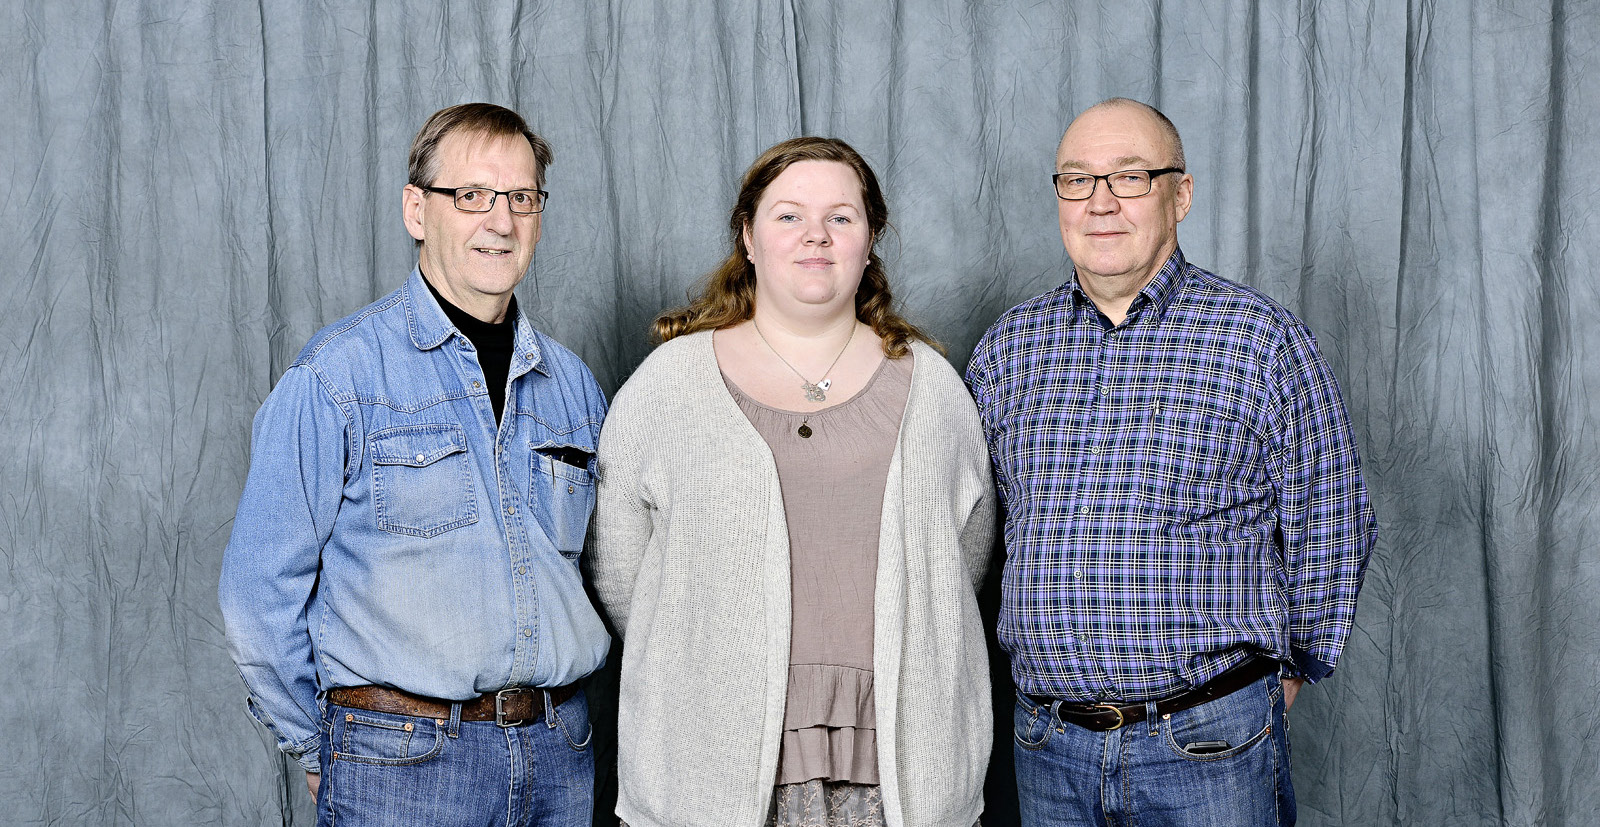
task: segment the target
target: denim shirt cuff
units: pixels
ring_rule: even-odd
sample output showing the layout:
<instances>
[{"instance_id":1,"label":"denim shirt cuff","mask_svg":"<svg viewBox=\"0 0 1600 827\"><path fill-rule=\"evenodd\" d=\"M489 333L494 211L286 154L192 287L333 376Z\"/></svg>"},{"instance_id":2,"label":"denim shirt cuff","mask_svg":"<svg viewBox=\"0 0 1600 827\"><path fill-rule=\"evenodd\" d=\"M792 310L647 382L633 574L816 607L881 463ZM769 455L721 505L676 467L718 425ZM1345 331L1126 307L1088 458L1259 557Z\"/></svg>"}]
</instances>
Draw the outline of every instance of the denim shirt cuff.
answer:
<instances>
[{"instance_id":1,"label":"denim shirt cuff","mask_svg":"<svg viewBox=\"0 0 1600 827\"><path fill-rule=\"evenodd\" d=\"M321 742L321 734L285 750L288 756L299 764L303 770L316 775L320 770L319 758Z\"/></svg>"}]
</instances>

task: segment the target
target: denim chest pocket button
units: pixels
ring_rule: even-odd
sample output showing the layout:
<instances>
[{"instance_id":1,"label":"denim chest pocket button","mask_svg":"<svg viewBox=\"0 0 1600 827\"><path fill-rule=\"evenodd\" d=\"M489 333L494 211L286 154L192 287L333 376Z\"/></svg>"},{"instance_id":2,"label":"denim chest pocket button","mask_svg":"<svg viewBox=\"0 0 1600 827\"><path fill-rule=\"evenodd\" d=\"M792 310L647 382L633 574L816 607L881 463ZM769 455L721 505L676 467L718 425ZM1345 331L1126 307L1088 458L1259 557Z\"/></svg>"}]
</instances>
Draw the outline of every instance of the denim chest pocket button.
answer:
<instances>
[{"instance_id":1,"label":"denim chest pocket button","mask_svg":"<svg viewBox=\"0 0 1600 827\"><path fill-rule=\"evenodd\" d=\"M369 439L373 501L378 528L387 532L427 538L478 521L471 460L462 426L450 423L405 425L376 432Z\"/></svg>"},{"instance_id":2,"label":"denim chest pocket button","mask_svg":"<svg viewBox=\"0 0 1600 827\"><path fill-rule=\"evenodd\" d=\"M569 558L576 558L581 552L595 498L593 475L589 469L594 453L584 446L564 445L534 446L531 463L530 506L540 526L556 549Z\"/></svg>"}]
</instances>

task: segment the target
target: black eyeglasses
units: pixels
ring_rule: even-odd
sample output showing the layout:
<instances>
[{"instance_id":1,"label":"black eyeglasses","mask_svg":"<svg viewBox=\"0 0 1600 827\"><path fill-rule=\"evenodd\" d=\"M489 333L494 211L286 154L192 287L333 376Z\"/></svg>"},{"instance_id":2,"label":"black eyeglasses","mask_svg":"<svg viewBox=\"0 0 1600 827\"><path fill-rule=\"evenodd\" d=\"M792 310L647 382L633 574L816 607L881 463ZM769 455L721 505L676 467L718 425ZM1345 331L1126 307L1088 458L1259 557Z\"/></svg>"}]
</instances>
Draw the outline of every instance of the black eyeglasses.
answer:
<instances>
[{"instance_id":1,"label":"black eyeglasses","mask_svg":"<svg viewBox=\"0 0 1600 827\"><path fill-rule=\"evenodd\" d=\"M1184 173L1183 168L1163 168L1151 170L1130 169L1118 171L1104 175L1094 175L1083 172L1067 172L1057 173L1052 176L1058 198L1071 201L1091 199L1098 181L1105 180L1112 194L1120 198L1130 198L1144 196L1151 191L1154 179L1158 176L1170 173Z\"/></svg>"},{"instance_id":2,"label":"black eyeglasses","mask_svg":"<svg viewBox=\"0 0 1600 827\"><path fill-rule=\"evenodd\" d=\"M536 189L521 189L509 191L500 191L479 187L446 188L429 186L420 188L428 192L451 195L457 209L468 212L479 213L492 211L497 197L503 195L507 197L510 212L519 215L530 215L542 212L548 196L547 192Z\"/></svg>"}]
</instances>

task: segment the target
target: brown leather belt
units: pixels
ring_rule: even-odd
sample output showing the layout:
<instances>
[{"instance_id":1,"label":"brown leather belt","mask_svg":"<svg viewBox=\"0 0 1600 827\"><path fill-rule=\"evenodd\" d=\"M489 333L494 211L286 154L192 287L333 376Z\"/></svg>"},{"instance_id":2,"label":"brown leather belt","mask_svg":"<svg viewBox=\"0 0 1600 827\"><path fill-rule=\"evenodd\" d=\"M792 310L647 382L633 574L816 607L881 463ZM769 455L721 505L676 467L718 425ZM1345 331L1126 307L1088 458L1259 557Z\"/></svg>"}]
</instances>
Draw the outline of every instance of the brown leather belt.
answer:
<instances>
[{"instance_id":1,"label":"brown leather belt","mask_svg":"<svg viewBox=\"0 0 1600 827\"><path fill-rule=\"evenodd\" d=\"M514 687L482 695L462 702L460 721L494 721L503 728L543 722L545 714L544 694L548 692L552 709L577 694L577 683L556 687ZM335 688L328 693L328 701L335 705L371 711L441 720L450 718L452 701L421 696L399 690L370 685Z\"/></svg>"},{"instance_id":2,"label":"brown leather belt","mask_svg":"<svg viewBox=\"0 0 1600 827\"><path fill-rule=\"evenodd\" d=\"M1165 715L1189 709L1231 694L1279 670L1279 662L1268 657L1257 657L1227 671L1202 685L1156 702L1157 715ZM1087 704L1062 701L1059 706L1059 717L1064 721L1092 731L1109 731L1146 720L1146 707L1145 703L1129 704L1117 704L1109 703ZM1047 708L1056 700L1052 698L1028 695L1033 702Z\"/></svg>"}]
</instances>

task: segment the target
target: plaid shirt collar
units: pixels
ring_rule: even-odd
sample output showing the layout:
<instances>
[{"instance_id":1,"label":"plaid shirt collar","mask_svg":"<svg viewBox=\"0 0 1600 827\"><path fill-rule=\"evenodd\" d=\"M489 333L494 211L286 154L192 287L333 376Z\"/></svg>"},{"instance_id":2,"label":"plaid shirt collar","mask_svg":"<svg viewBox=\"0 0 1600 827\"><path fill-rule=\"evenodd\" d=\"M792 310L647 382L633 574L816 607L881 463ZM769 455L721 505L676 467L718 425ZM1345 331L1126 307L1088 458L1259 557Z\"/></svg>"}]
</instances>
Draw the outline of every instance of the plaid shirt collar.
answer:
<instances>
[{"instance_id":1,"label":"plaid shirt collar","mask_svg":"<svg viewBox=\"0 0 1600 827\"><path fill-rule=\"evenodd\" d=\"M1149 307L1154 315L1150 323L1159 323L1180 292L1186 279L1187 262L1180 248L1176 248L1150 280L1139 292L1131 303L1124 324L1130 324L1143 313L1144 308ZM1074 309L1081 312L1086 310L1099 313L1098 309L1081 285L1075 265L1068 279L1060 288L1070 294Z\"/></svg>"}]
</instances>

